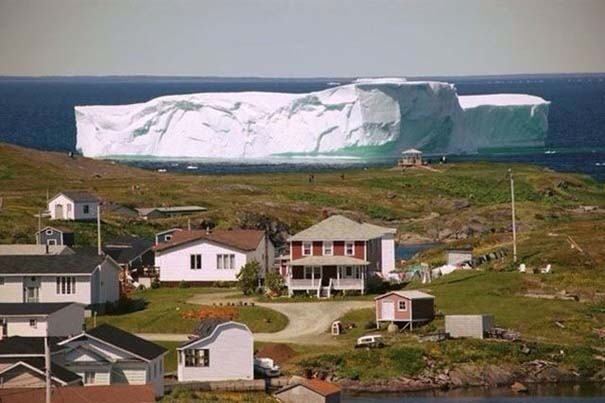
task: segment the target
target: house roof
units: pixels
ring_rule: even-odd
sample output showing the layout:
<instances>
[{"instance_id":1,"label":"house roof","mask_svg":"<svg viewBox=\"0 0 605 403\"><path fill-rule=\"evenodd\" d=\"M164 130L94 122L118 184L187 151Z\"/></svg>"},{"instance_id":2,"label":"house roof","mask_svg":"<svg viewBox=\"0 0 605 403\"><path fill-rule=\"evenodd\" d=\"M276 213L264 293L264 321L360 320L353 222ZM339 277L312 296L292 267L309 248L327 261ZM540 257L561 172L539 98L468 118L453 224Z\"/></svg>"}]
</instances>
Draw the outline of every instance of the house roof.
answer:
<instances>
[{"instance_id":1,"label":"house roof","mask_svg":"<svg viewBox=\"0 0 605 403\"><path fill-rule=\"evenodd\" d=\"M412 148L410 149L409 149L402 151L402 154L421 154L423 153L419 150Z\"/></svg>"},{"instance_id":2,"label":"house roof","mask_svg":"<svg viewBox=\"0 0 605 403\"><path fill-rule=\"evenodd\" d=\"M161 235L168 234L179 231L183 231L183 229L176 227L175 228L171 228L157 233L154 235L157 237Z\"/></svg>"},{"instance_id":3,"label":"house roof","mask_svg":"<svg viewBox=\"0 0 605 403\"><path fill-rule=\"evenodd\" d=\"M277 395L291 389L298 387L305 387L325 397L329 396L334 394L341 393L341 387L337 384L317 379L305 379L300 382L289 385L277 391L276 394Z\"/></svg>"},{"instance_id":4,"label":"house roof","mask_svg":"<svg viewBox=\"0 0 605 403\"><path fill-rule=\"evenodd\" d=\"M288 263L289 266L324 266L337 265L350 266L367 265L370 263L367 261L349 256L309 256L294 260L293 260Z\"/></svg>"},{"instance_id":5,"label":"house roof","mask_svg":"<svg viewBox=\"0 0 605 403\"><path fill-rule=\"evenodd\" d=\"M27 275L34 274L38 275L53 274L91 274L107 258L104 256L95 255L84 253L77 253L69 255L26 255L0 256L0 274L20 274Z\"/></svg>"},{"instance_id":6,"label":"house roof","mask_svg":"<svg viewBox=\"0 0 605 403\"><path fill-rule=\"evenodd\" d=\"M114 385L92 386L69 386L56 388L52 388L51 403L79 403L84 402L107 403L155 403L155 398L153 388L151 384L143 385L113 384ZM45 388L38 388L34 389L0 389L0 401L3 403L20 403L43 402L45 394Z\"/></svg>"},{"instance_id":7,"label":"house roof","mask_svg":"<svg viewBox=\"0 0 605 403\"><path fill-rule=\"evenodd\" d=\"M44 337L29 337L13 336L11 337L0 340L0 356L11 356L15 355L32 356L44 356ZM64 347L58 345L61 339L57 337L49 337L49 345L51 352L60 350Z\"/></svg>"},{"instance_id":8,"label":"house roof","mask_svg":"<svg viewBox=\"0 0 605 403\"><path fill-rule=\"evenodd\" d=\"M86 191L71 190L69 191L64 191L60 192L50 199L52 200L61 195L63 195L75 202L81 203L86 202L99 202L100 200L99 198Z\"/></svg>"},{"instance_id":9,"label":"house roof","mask_svg":"<svg viewBox=\"0 0 605 403\"><path fill-rule=\"evenodd\" d=\"M434 296L417 290L402 290L398 291L392 291L375 297L375 299L380 299L385 297L389 295L395 294L402 297L410 300L425 299L434 299Z\"/></svg>"},{"instance_id":10,"label":"house roof","mask_svg":"<svg viewBox=\"0 0 605 403\"><path fill-rule=\"evenodd\" d=\"M47 230L48 229L52 229L58 232L67 233L73 233L74 231L69 228L61 226L47 226L45 227L35 233L39 233Z\"/></svg>"},{"instance_id":11,"label":"house roof","mask_svg":"<svg viewBox=\"0 0 605 403\"><path fill-rule=\"evenodd\" d=\"M162 207L140 208L136 209L142 217L148 215L154 211L157 211L164 214L169 214L173 213L176 214L181 213L185 213L202 212L207 211L207 208L199 206L176 206L172 207Z\"/></svg>"},{"instance_id":12,"label":"house roof","mask_svg":"<svg viewBox=\"0 0 605 403\"><path fill-rule=\"evenodd\" d=\"M152 248L155 242L143 238L127 235L114 239L103 247L103 251L114 259L118 264L127 264Z\"/></svg>"},{"instance_id":13,"label":"house roof","mask_svg":"<svg viewBox=\"0 0 605 403\"><path fill-rule=\"evenodd\" d=\"M64 303L0 303L0 316L47 316L64 308L72 304L72 302L66 302Z\"/></svg>"},{"instance_id":14,"label":"house roof","mask_svg":"<svg viewBox=\"0 0 605 403\"><path fill-rule=\"evenodd\" d=\"M235 230L214 230L210 232L203 230L185 230L175 232L171 240L165 243L159 244L153 248L157 251L163 251L178 246L201 240L207 241L223 245L232 247L239 250L246 251L255 250L264 237L264 231L255 230L233 229Z\"/></svg>"},{"instance_id":15,"label":"house roof","mask_svg":"<svg viewBox=\"0 0 605 403\"><path fill-rule=\"evenodd\" d=\"M61 245L49 245L47 250L46 245L26 244L9 244L7 245L0 245L0 256L32 255L65 255L75 253L72 249L67 246Z\"/></svg>"},{"instance_id":16,"label":"house roof","mask_svg":"<svg viewBox=\"0 0 605 403\"><path fill-rule=\"evenodd\" d=\"M46 366L45 365L45 357L25 357L17 359L11 358L0 358L0 363L10 365L0 370L0 374L12 367L10 364L17 364L21 363L29 365L39 371L44 376ZM81 381L81 377L75 373L61 366L51 362L51 371L52 377L65 384L69 384L74 382Z\"/></svg>"},{"instance_id":17,"label":"house roof","mask_svg":"<svg viewBox=\"0 0 605 403\"><path fill-rule=\"evenodd\" d=\"M183 349L192 344L208 338L212 336L215 331L220 327L224 325L234 325L238 327L247 329L250 332L247 326L244 324L227 319L221 318L210 318L204 320L200 322L198 326L195 328L193 333L195 337L192 338L188 341L183 343L178 349Z\"/></svg>"},{"instance_id":18,"label":"house roof","mask_svg":"<svg viewBox=\"0 0 605 403\"><path fill-rule=\"evenodd\" d=\"M100 340L104 341L123 350L125 350L143 358L148 360L152 360L165 353L167 349L159 345L146 340L113 326L106 324L102 324L82 334L84 335L88 335Z\"/></svg>"},{"instance_id":19,"label":"house roof","mask_svg":"<svg viewBox=\"0 0 605 403\"><path fill-rule=\"evenodd\" d=\"M396 230L371 224L357 222L340 215L334 215L290 237L290 241L309 241L330 240L334 241L341 240L367 240L379 238L388 233L395 233Z\"/></svg>"}]
</instances>

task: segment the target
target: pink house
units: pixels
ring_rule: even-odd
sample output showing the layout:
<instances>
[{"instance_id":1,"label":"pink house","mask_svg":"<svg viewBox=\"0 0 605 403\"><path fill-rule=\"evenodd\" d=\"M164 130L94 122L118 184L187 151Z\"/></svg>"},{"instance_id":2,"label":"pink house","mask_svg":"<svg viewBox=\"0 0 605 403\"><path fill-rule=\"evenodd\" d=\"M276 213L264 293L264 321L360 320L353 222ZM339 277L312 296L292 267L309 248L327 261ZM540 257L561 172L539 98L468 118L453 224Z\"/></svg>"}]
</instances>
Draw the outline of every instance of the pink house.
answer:
<instances>
[{"instance_id":1,"label":"pink house","mask_svg":"<svg viewBox=\"0 0 605 403\"><path fill-rule=\"evenodd\" d=\"M378 328L381 322L404 323L404 329L408 327L413 330L414 324L419 324L431 321L434 317L434 296L415 290L408 291L393 291L376 297L375 301L376 321Z\"/></svg>"},{"instance_id":2,"label":"pink house","mask_svg":"<svg viewBox=\"0 0 605 403\"><path fill-rule=\"evenodd\" d=\"M290 257L284 277L290 295L297 291L302 291L315 294L319 297L330 297L334 291L343 291L347 290L365 292L367 278L374 275L383 276L394 268L394 241L396 230L367 223L361 223L336 214L294 235L289 239L290 247Z\"/></svg>"}]
</instances>

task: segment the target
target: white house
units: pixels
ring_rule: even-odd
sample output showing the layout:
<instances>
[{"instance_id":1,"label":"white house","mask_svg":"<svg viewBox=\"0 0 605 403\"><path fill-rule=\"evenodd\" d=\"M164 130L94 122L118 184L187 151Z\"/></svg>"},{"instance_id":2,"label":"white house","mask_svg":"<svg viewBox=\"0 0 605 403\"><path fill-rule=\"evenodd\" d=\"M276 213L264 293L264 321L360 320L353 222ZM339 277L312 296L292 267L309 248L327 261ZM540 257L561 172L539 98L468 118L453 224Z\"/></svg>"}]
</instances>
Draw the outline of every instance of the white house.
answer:
<instances>
[{"instance_id":1,"label":"white house","mask_svg":"<svg viewBox=\"0 0 605 403\"><path fill-rule=\"evenodd\" d=\"M0 303L0 340L5 338L14 336L31 337L66 337L78 334L82 331L84 323L84 306L76 303Z\"/></svg>"},{"instance_id":2,"label":"white house","mask_svg":"<svg viewBox=\"0 0 605 403\"><path fill-rule=\"evenodd\" d=\"M80 303L93 310L102 310L105 303L119 301L119 265L109 257L82 253L76 253L69 255L24 255L0 256L0 302L13 303L33 302L37 303L70 302Z\"/></svg>"},{"instance_id":3,"label":"white house","mask_svg":"<svg viewBox=\"0 0 605 403\"><path fill-rule=\"evenodd\" d=\"M125 383L133 385L152 384L156 396L162 396L164 392L164 356L168 353L165 348L110 325L104 324L60 342L57 344L65 349L62 364L67 370L77 374L82 378L84 385L107 385L119 383Z\"/></svg>"},{"instance_id":4,"label":"white house","mask_svg":"<svg viewBox=\"0 0 605 403\"><path fill-rule=\"evenodd\" d=\"M268 239L263 231L235 229L237 230L193 231L180 231L172 233L172 238L168 241L155 245L155 263L159 270L159 278L162 283L176 284L182 281L194 283L207 283L219 281L232 282L237 280L237 275L243 265L254 260L260 263L262 273L272 266L275 254L272 242Z\"/></svg>"},{"instance_id":5,"label":"white house","mask_svg":"<svg viewBox=\"0 0 605 403\"><path fill-rule=\"evenodd\" d=\"M178 382L209 381L234 380L248 380L254 378L253 361L254 350L253 345L253 335L246 325L232 321L222 321L218 319L209 319L202 322L196 330L194 338L177 349L178 359Z\"/></svg>"},{"instance_id":6,"label":"white house","mask_svg":"<svg viewBox=\"0 0 605 403\"><path fill-rule=\"evenodd\" d=\"M99 204L99 200L96 196L84 191L66 191L59 193L48 201L48 211L52 220L95 220L97 217L97 208Z\"/></svg>"}]
</instances>

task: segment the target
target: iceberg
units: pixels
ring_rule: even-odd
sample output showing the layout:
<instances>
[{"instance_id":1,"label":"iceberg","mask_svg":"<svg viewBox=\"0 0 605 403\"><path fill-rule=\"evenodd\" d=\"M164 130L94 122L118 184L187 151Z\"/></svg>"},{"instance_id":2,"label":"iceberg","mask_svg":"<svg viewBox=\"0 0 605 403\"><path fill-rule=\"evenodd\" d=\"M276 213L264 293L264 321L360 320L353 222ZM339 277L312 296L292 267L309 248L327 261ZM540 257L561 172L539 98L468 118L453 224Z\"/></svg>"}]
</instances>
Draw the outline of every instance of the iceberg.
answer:
<instances>
[{"instance_id":1,"label":"iceberg","mask_svg":"<svg viewBox=\"0 0 605 403\"><path fill-rule=\"evenodd\" d=\"M175 158L264 159L287 156L354 156L358 158L393 156L408 148L416 148L428 153L476 153L485 148L544 146L548 125L549 102L539 97L521 94L458 96L455 86L446 82L410 81L399 78L359 79L349 84L336 86L320 91L303 94L272 93L266 92L208 93L164 96L140 104L101 106L76 106L77 148L84 156L100 158L113 156Z\"/></svg>"}]
</instances>

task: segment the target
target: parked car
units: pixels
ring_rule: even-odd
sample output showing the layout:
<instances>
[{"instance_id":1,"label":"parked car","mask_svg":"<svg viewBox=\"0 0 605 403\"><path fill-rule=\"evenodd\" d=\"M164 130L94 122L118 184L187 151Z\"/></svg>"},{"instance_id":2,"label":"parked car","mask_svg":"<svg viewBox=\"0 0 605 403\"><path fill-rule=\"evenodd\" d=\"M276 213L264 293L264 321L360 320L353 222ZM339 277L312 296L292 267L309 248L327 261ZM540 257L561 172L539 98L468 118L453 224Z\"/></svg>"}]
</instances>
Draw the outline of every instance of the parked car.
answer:
<instances>
[{"instance_id":1,"label":"parked car","mask_svg":"<svg viewBox=\"0 0 605 403\"><path fill-rule=\"evenodd\" d=\"M258 358L254 357L254 372L257 377L268 378L276 377L280 375L281 371L279 366L275 364L273 360L269 358Z\"/></svg>"},{"instance_id":2,"label":"parked car","mask_svg":"<svg viewBox=\"0 0 605 403\"><path fill-rule=\"evenodd\" d=\"M355 348L381 348L385 346L384 340L381 335L369 335L358 338L356 343Z\"/></svg>"}]
</instances>

